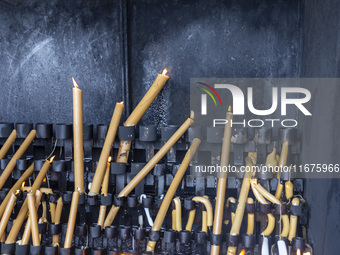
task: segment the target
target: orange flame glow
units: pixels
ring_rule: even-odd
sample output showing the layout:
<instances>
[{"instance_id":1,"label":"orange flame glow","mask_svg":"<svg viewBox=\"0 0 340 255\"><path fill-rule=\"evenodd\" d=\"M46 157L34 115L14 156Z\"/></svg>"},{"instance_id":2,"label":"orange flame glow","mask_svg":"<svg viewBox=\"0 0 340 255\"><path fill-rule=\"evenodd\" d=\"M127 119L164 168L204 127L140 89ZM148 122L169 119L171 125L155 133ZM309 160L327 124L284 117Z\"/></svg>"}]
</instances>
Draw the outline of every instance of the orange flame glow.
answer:
<instances>
[{"instance_id":1,"label":"orange flame glow","mask_svg":"<svg viewBox=\"0 0 340 255\"><path fill-rule=\"evenodd\" d=\"M301 255L301 252L299 248L296 253L296 255Z\"/></svg>"},{"instance_id":2,"label":"orange flame glow","mask_svg":"<svg viewBox=\"0 0 340 255\"><path fill-rule=\"evenodd\" d=\"M72 81L75 88L78 88L79 87L77 83L73 77L72 76Z\"/></svg>"},{"instance_id":3,"label":"orange flame glow","mask_svg":"<svg viewBox=\"0 0 340 255\"><path fill-rule=\"evenodd\" d=\"M51 163L52 163L55 157L55 155L51 157L49 161Z\"/></svg>"},{"instance_id":4,"label":"orange flame glow","mask_svg":"<svg viewBox=\"0 0 340 255\"><path fill-rule=\"evenodd\" d=\"M15 195L19 194L20 190L16 190Z\"/></svg>"},{"instance_id":5,"label":"orange flame glow","mask_svg":"<svg viewBox=\"0 0 340 255\"><path fill-rule=\"evenodd\" d=\"M112 159L111 155L110 157L109 155L108 162L110 163Z\"/></svg>"},{"instance_id":6,"label":"orange flame glow","mask_svg":"<svg viewBox=\"0 0 340 255\"><path fill-rule=\"evenodd\" d=\"M167 75L165 74L169 71L165 68L162 73L162 75Z\"/></svg>"},{"instance_id":7,"label":"orange flame glow","mask_svg":"<svg viewBox=\"0 0 340 255\"><path fill-rule=\"evenodd\" d=\"M47 179L46 180L46 176L43 180L44 184L45 183Z\"/></svg>"},{"instance_id":8,"label":"orange flame glow","mask_svg":"<svg viewBox=\"0 0 340 255\"><path fill-rule=\"evenodd\" d=\"M238 254L241 255L245 255L245 250L244 249Z\"/></svg>"},{"instance_id":9,"label":"orange flame glow","mask_svg":"<svg viewBox=\"0 0 340 255\"><path fill-rule=\"evenodd\" d=\"M311 255L311 253L309 252L304 252L303 255Z\"/></svg>"},{"instance_id":10,"label":"orange flame glow","mask_svg":"<svg viewBox=\"0 0 340 255\"><path fill-rule=\"evenodd\" d=\"M25 186L25 181L24 181L21 186L21 189L22 191Z\"/></svg>"},{"instance_id":11,"label":"orange flame glow","mask_svg":"<svg viewBox=\"0 0 340 255\"><path fill-rule=\"evenodd\" d=\"M120 104L124 104L124 101L121 101Z\"/></svg>"}]
</instances>

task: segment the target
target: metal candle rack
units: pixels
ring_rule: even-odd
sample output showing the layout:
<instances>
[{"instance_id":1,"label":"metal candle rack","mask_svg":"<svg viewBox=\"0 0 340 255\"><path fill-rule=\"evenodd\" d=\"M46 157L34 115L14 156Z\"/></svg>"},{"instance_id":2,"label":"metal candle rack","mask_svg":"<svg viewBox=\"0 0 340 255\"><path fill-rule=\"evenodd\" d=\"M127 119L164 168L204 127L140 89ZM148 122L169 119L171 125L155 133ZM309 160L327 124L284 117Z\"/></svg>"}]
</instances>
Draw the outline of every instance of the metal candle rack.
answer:
<instances>
[{"instance_id":1,"label":"metal candle rack","mask_svg":"<svg viewBox=\"0 0 340 255\"><path fill-rule=\"evenodd\" d=\"M136 131L134 127L120 127L118 134L119 140L133 140L129 163L115 163L119 145L118 138L111 149L112 158L108 196L84 196L80 198L77 221L72 244L72 253L81 254L91 251L91 254L126 254L151 254L145 251L151 223L149 218L154 219L160 206L162 198L173 179L191 141L196 137L203 138L205 151L199 150L175 194L181 198L183 208L182 212L183 222L187 220L190 210L197 209L192 232L184 230L177 232L171 229L171 207L164 222L156 248L155 254L208 254L210 250L210 235L201 231L202 214L203 206L190 200L194 196L208 196L213 206L216 193L217 177L195 172L195 164L200 164L200 157L209 155L212 164L219 164L216 160L222 142L223 128L211 128L191 127L188 131L135 189L134 193L123 199L116 196L132 178L136 175L178 128L177 126L166 126L158 128L154 126L140 126ZM72 124L44 124L35 124L36 138L21 159L17 160L16 166L4 187L0 192L0 203L4 199L9 189L34 160L34 174L26 181L25 186L30 186L40 169L45 159L53 153L56 157L42 186L53 190L52 194L45 194L42 199L49 208L49 203L57 203L58 198L62 197L64 206L60 224L39 223L42 249L36 251L33 247L29 253L58 254L58 248L52 245L52 235L59 235L59 243L62 248L66 233L68 213L74 187ZM239 167L243 165L247 152L257 152L258 165L264 164L267 155L275 148L280 152L283 141L289 141L289 152L287 165L299 163L300 144L297 130L292 128L280 128L274 137L272 128L233 128L233 132L230 159L230 164ZM274 243L280 229L280 216L283 211L299 216L297 235L306 238L306 226L308 222L308 213L305 205L298 208L289 205L280 207L247 205L245 214L255 213L255 235L245 235L229 238L230 224L223 224L221 253L225 254L229 245L238 246L239 252L244 248L247 254L259 254L262 242L261 232L266 226L266 214L272 212L276 219L276 227L268 242ZM88 191L105 138L108 126L97 125L95 139L92 125L84 125L84 133L85 191ZM111 206L113 203L122 207L112 225L102 230L101 226L96 225L100 205ZM33 124L16 124L17 139L5 158L1 160L0 168L2 173L12 155L33 127ZM279 180L270 172L257 173L256 177L267 190L275 192ZM232 196L237 198L240 190L243 173L237 173L228 179L227 198ZM30 247L17 244L16 247L2 243L1 253L14 254L27 254ZM294 195L303 195L303 181L283 173L280 181L292 180L294 185ZM15 124L3 123L0 126L0 145L2 145L13 129ZM295 238L290 244L293 253L298 249L308 251L310 248L302 238ZM7 227L8 233L19 209L26 196L26 192L21 192L18 196L17 204ZM225 208L225 222L230 221L230 214L236 210L237 201ZM60 254L70 254L71 250L60 248ZM242 223L241 233L245 232L246 224ZM47 221L51 222L50 216L47 212ZM43 213L40 207L38 216ZM274 255L278 248L273 247ZM20 240L23 228L18 237ZM140 199L141 194L147 195ZM145 214L148 208L149 215Z\"/></svg>"}]
</instances>

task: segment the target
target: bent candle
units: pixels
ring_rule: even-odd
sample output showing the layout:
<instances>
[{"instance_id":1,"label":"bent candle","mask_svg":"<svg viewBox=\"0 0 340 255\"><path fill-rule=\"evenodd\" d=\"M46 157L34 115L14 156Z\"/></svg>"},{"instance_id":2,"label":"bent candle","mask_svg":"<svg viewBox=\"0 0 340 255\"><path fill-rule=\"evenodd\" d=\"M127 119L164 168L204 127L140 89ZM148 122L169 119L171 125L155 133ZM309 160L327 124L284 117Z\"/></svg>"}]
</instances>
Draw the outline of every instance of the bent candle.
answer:
<instances>
[{"instance_id":1,"label":"bent candle","mask_svg":"<svg viewBox=\"0 0 340 255\"><path fill-rule=\"evenodd\" d=\"M79 190L80 193L84 193L84 160L83 137L83 118L82 97L82 93L73 77L72 80L74 85L73 92L73 128L74 150L74 180L75 190Z\"/></svg>"},{"instance_id":2,"label":"bent candle","mask_svg":"<svg viewBox=\"0 0 340 255\"><path fill-rule=\"evenodd\" d=\"M139 103L135 108L126 121L125 120L124 126L136 126L142 117L156 97L160 92L169 78L170 77L166 75L167 71L165 68L162 73L163 74L158 74L157 78ZM127 163L130 149L131 145L131 141L122 141L121 140L117 158L117 162Z\"/></svg>"},{"instance_id":3,"label":"bent candle","mask_svg":"<svg viewBox=\"0 0 340 255\"><path fill-rule=\"evenodd\" d=\"M31 143L35 137L36 135L36 130L31 130L31 131L23 142L19 148L13 156L7 165L0 177L0 189L2 189L8 178L11 174L16 164L17 159L20 159Z\"/></svg>"},{"instance_id":4,"label":"bent candle","mask_svg":"<svg viewBox=\"0 0 340 255\"><path fill-rule=\"evenodd\" d=\"M97 195L99 194L100 187L104 177L108 158L110 153L110 151L114 142L116 134L124 107L124 103L116 103L116 104L115 108L105 140L100 156L98 164L95 173L89 193L90 196Z\"/></svg>"}]
</instances>

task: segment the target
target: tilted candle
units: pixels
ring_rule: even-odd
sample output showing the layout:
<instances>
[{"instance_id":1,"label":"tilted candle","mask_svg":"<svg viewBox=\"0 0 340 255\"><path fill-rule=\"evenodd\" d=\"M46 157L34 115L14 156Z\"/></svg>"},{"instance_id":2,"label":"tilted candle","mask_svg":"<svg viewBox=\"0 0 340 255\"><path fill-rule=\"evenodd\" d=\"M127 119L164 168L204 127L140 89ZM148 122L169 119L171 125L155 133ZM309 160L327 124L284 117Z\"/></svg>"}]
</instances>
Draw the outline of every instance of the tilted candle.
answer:
<instances>
[{"instance_id":1,"label":"tilted candle","mask_svg":"<svg viewBox=\"0 0 340 255\"><path fill-rule=\"evenodd\" d=\"M83 112L82 97L82 93L73 77L72 80L74 85L73 92L73 129L74 151L74 180L75 190L78 190L81 194L84 193L84 160L83 137Z\"/></svg>"},{"instance_id":2,"label":"tilted candle","mask_svg":"<svg viewBox=\"0 0 340 255\"><path fill-rule=\"evenodd\" d=\"M0 150L0 159L3 159L6 155L8 151L16 139L16 130L14 129L6 140L6 141L2 146Z\"/></svg>"},{"instance_id":3,"label":"tilted candle","mask_svg":"<svg viewBox=\"0 0 340 255\"><path fill-rule=\"evenodd\" d=\"M12 211L15 205L17 198L13 192L10 193L10 197L6 207L2 218L0 222L0 238L2 237L6 229L8 221L12 213Z\"/></svg>"},{"instance_id":4,"label":"tilted candle","mask_svg":"<svg viewBox=\"0 0 340 255\"><path fill-rule=\"evenodd\" d=\"M78 208L79 196L80 194L78 190L75 190L73 193L71 204L71 206L69 214L69 218L67 228L64 245L64 248L71 248L74 229L76 221L77 212Z\"/></svg>"},{"instance_id":5,"label":"tilted candle","mask_svg":"<svg viewBox=\"0 0 340 255\"><path fill-rule=\"evenodd\" d=\"M103 196L107 196L108 194L108 189L110 173L110 167L111 157L108 158L106 170L103 180L102 186L101 193ZM97 225L98 225L102 226L102 230L104 226L104 221L105 219L107 206L103 205L100 205L99 215L98 216Z\"/></svg>"},{"instance_id":6,"label":"tilted candle","mask_svg":"<svg viewBox=\"0 0 340 255\"><path fill-rule=\"evenodd\" d=\"M16 164L17 159L20 159L31 143L35 137L36 133L36 131L35 130L31 130L30 132L19 148L15 153L7 165L0 177L0 190L2 189L8 178L11 174Z\"/></svg>"},{"instance_id":7,"label":"tilted candle","mask_svg":"<svg viewBox=\"0 0 340 255\"><path fill-rule=\"evenodd\" d=\"M226 185L227 179L227 172L221 171L218 181L216 195L215 211L213 229L213 235L220 235L222 229L223 217L225 198ZM221 169L228 166L229 162L230 149L232 129L231 124L233 117L233 115L231 111L231 107L229 106L226 116L227 121L224 128L224 133L222 145L221 159L220 163ZM218 245L211 245L211 250L210 255L219 255L220 246Z\"/></svg>"},{"instance_id":8,"label":"tilted candle","mask_svg":"<svg viewBox=\"0 0 340 255\"><path fill-rule=\"evenodd\" d=\"M40 246L39 232L38 225L38 219L35 204L35 198L33 193L28 193L30 194L27 194L28 203L29 213L29 219L31 227L32 233L33 246Z\"/></svg>"},{"instance_id":9,"label":"tilted candle","mask_svg":"<svg viewBox=\"0 0 340 255\"><path fill-rule=\"evenodd\" d=\"M105 174L105 172L107 164L107 160L109 156L110 152L111 149L115 139L116 134L124 107L124 103L116 103L115 109L110 123L102 150L100 156L96 170L93 179L91 188L89 192L89 196L97 195L99 192L102 181Z\"/></svg>"}]
</instances>

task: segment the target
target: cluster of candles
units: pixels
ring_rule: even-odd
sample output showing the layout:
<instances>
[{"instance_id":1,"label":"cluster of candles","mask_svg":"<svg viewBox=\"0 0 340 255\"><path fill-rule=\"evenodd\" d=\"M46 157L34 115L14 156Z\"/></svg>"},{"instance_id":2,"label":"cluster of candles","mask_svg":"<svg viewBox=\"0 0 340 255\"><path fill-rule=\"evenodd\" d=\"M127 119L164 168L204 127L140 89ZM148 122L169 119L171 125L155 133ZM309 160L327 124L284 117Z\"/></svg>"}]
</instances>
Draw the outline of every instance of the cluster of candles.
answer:
<instances>
[{"instance_id":1,"label":"cluster of candles","mask_svg":"<svg viewBox=\"0 0 340 255\"><path fill-rule=\"evenodd\" d=\"M253 199L248 195L251 189L259 205L267 210L268 223L266 228L261 234L261 255L276 254L280 255L297 254L310 255L312 250L305 249L305 245L289 249L289 241L296 244L296 232L299 214L294 212L300 209L300 198L293 196L293 185L291 181L287 181L284 185L280 183L274 196L257 182L251 169L256 163L256 153L249 153L246 159L247 170L244 176L235 212L231 212L231 228L229 238L229 246L224 252L222 248L222 229L226 206L227 175L223 171L218 178L216 198L214 209L208 197L202 196L193 197L192 201L203 204L205 209L202 213L202 232L210 234L210 254L254 254L254 250L246 247L239 246L237 241L243 220L247 218L247 235L254 239L254 212L250 212L244 217L247 205L255 204ZM53 190L40 187L54 158L52 157L46 160L31 186L22 187L25 182L33 172L34 164L30 166L8 192L0 206L0 222L1 254L14 254L14 246L17 252L27 253L31 238L30 254L42 254L41 245L41 238L38 223L46 221L46 214L39 218L37 211L40 205L42 194L51 194ZM59 234L53 234L51 244L54 249L52 254L71 254L74 234L80 201L85 201L84 173L83 126L82 92L73 78L73 116L74 170L74 189L70 206L67 226L62 248ZM174 206L172 213L172 230L182 233L182 205L179 197L174 198L176 191L182 180L189 165L199 146L201 141L196 138L192 142L171 184L163 198L155 219L151 218L149 211L144 209L151 227L148 234L148 240L144 254L153 254L160 239L160 234L163 223L172 202ZM96 224L102 230L109 229L112 225L124 200L166 154L193 123L194 114L192 114L178 129L154 156L123 189L116 198L117 202L108 209L108 205L100 205L98 220ZM121 102L116 104L93 179L86 199L93 199L99 196L106 198L109 193L110 164L112 159L110 155L125 105ZM165 69L158 77L131 114L124 123L125 127L136 126L148 108L162 89L168 79ZM0 190L10 176L16 164L16 160L20 159L35 137L35 130L32 130L12 157L0 177ZM229 159L232 129L230 125L233 116L230 106L225 117L228 121L225 126L220 164L222 168L229 165ZM275 219L270 210L272 204L279 208L282 221L282 230L274 246L274 254L268 242L275 227ZM286 165L288 150L288 142L284 142L282 146L281 155L277 155L275 150L268 155L266 165L282 167ZM50 203L50 211L51 227L60 225L63 208L63 201L60 197L55 203ZM20 190L28 193L8 235L4 233L11 216ZM116 162L128 163L131 141L121 140ZM16 133L14 129L0 150L0 159L5 157L16 138ZM287 201L291 201L291 207L297 207L291 212L290 219L286 211L283 215L281 207L286 206L281 200L284 188ZM185 231L191 232L195 219L196 209L192 208L189 213ZM16 239L26 219L26 223L21 240ZM228 197L227 204L236 203L236 199ZM123 252L113 251L107 254L128 254ZM81 248L79 254L84 254L86 249Z\"/></svg>"}]
</instances>

